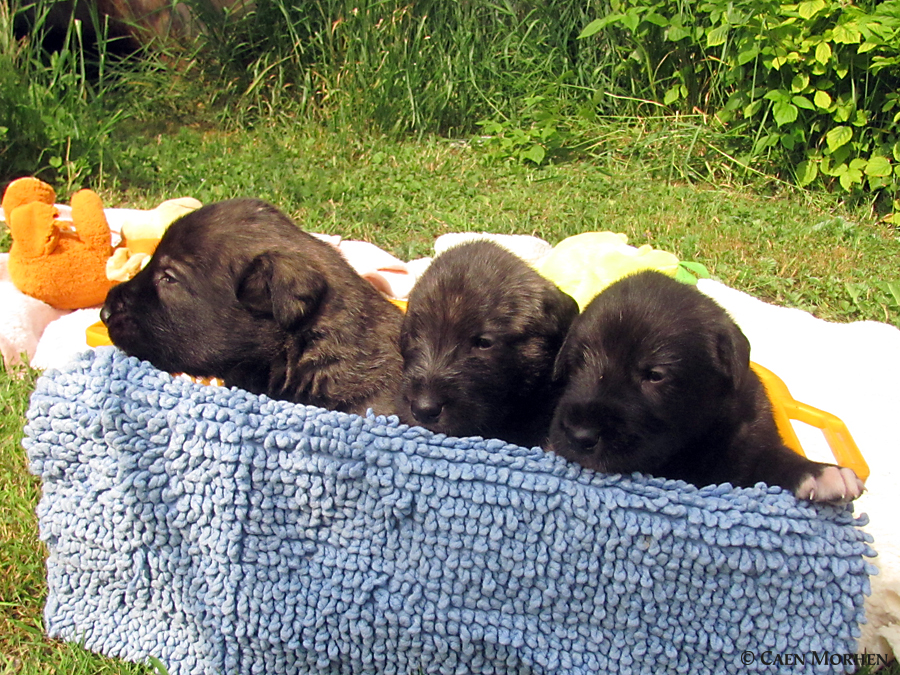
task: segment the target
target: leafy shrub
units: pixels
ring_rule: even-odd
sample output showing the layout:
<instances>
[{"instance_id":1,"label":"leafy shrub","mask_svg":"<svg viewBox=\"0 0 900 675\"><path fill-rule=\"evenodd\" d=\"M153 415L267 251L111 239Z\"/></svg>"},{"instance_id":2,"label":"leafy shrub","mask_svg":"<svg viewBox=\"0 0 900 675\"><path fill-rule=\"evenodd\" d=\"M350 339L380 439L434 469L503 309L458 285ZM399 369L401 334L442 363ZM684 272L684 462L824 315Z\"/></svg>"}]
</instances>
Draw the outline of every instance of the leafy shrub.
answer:
<instances>
[{"instance_id":1,"label":"leafy shrub","mask_svg":"<svg viewBox=\"0 0 900 675\"><path fill-rule=\"evenodd\" d=\"M617 86L624 87L623 78L639 82L643 96L685 112L700 108L745 136L747 161L768 158L793 175L799 185L818 183L852 192L879 191L893 199L895 212L900 184L900 92L900 1L853 3L836 0L809 0L785 5L773 0L713 0L696 5L668 0L652 3L629 0L613 0L610 12L588 24L579 36L584 39L608 31L621 41L620 52L628 51L617 74Z\"/></svg>"},{"instance_id":2,"label":"leafy shrub","mask_svg":"<svg viewBox=\"0 0 900 675\"><path fill-rule=\"evenodd\" d=\"M489 161L510 160L529 163L539 166L549 162L565 153L573 136L570 129L572 125L571 112L564 109L557 87L551 87L547 92L526 97L522 103L522 108L514 118L500 119L493 118L477 121L482 133L473 140L473 145L483 151Z\"/></svg>"},{"instance_id":3,"label":"leafy shrub","mask_svg":"<svg viewBox=\"0 0 900 675\"><path fill-rule=\"evenodd\" d=\"M80 186L90 176L103 172L110 132L125 112L105 109L106 95L110 89L105 80L104 55L102 51L97 62L89 65L82 40L81 22L71 22L60 49L52 52L44 51L42 37L51 4L49 0L30 5L32 29L28 36L17 40L13 26L17 15L25 10L16 0L0 4L0 143L0 181L24 175L37 175L51 182L60 182L70 191Z\"/></svg>"}]
</instances>

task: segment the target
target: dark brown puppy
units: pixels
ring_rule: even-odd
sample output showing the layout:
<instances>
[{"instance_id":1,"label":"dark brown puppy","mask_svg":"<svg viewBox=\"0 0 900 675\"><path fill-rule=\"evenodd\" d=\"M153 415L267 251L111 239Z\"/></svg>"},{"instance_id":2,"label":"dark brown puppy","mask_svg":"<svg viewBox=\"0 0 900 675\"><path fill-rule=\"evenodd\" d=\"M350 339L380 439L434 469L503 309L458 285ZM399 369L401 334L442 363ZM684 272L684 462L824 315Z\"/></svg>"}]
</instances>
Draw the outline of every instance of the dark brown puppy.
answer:
<instances>
[{"instance_id":1,"label":"dark brown puppy","mask_svg":"<svg viewBox=\"0 0 900 675\"><path fill-rule=\"evenodd\" d=\"M129 354L144 359L165 371L223 378L225 384L275 398L348 412L364 413L369 406L379 413L392 413L402 365L398 344L402 313L356 273L333 247L300 230L290 219L265 201L237 199L206 205L170 225L148 265L131 280L110 290L101 314L114 343Z\"/></svg>"},{"instance_id":2,"label":"dark brown puppy","mask_svg":"<svg viewBox=\"0 0 900 675\"><path fill-rule=\"evenodd\" d=\"M556 374L565 386L551 425L548 448L589 468L610 473L641 472L702 485L728 482L740 487L762 482L786 488L801 498L819 501L841 501L857 498L864 487L852 470L810 461L786 448L779 435L763 385L749 366L750 344L722 307L699 291L658 272L642 272L617 281L595 298L574 323L557 359Z\"/></svg>"},{"instance_id":3,"label":"dark brown puppy","mask_svg":"<svg viewBox=\"0 0 900 675\"><path fill-rule=\"evenodd\" d=\"M509 251L490 241L476 241L453 247L437 257L412 289L400 339L404 367L399 406L401 420L449 435L494 437L525 446L539 445L545 438L556 396L551 380L554 358L578 309L575 301Z\"/></svg>"}]
</instances>

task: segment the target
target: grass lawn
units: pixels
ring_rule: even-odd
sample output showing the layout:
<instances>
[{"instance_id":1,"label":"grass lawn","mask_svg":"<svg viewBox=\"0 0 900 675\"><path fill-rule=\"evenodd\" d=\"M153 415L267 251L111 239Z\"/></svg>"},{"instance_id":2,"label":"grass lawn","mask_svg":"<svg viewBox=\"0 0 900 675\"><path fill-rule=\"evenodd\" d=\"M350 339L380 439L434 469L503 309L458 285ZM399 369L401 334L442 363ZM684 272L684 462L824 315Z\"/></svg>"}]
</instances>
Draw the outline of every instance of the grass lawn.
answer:
<instances>
[{"instance_id":1,"label":"grass lawn","mask_svg":"<svg viewBox=\"0 0 900 675\"><path fill-rule=\"evenodd\" d=\"M865 209L848 210L828 195L814 196L794 190L672 183L624 160L580 161L537 169L519 164L489 164L470 144L439 139L401 142L314 130L281 127L228 133L212 129L192 128L148 130L136 128L114 158L119 168L98 187L106 205L150 208L165 199L189 195L206 202L237 196L253 196L269 200L294 217L305 229L372 241L405 259L428 255L435 237L446 232L469 231L534 234L554 243L569 235L598 229L625 232L633 244L648 243L707 266L715 278L766 300L807 310L821 317L838 321L872 319L900 325L900 237L896 228L871 217ZM38 542L35 512L40 483L29 474L19 440L34 372L0 373L0 577L0 673L152 673L152 669L106 659L42 638L41 614L45 590L42 545Z\"/></svg>"}]
</instances>

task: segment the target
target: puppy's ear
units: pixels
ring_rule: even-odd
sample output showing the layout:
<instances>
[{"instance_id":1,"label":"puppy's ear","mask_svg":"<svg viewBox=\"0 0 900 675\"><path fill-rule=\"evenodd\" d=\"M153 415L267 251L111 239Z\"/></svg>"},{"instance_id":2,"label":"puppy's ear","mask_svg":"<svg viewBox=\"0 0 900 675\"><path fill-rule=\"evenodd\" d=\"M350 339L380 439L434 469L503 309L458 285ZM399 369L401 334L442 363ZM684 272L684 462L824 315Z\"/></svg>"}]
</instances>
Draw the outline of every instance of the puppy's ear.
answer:
<instances>
[{"instance_id":1,"label":"puppy's ear","mask_svg":"<svg viewBox=\"0 0 900 675\"><path fill-rule=\"evenodd\" d=\"M559 382L565 378L568 370L567 347L572 324L579 314L579 308L577 302L570 296L554 286L544 292L543 305L545 315L555 324L551 334L553 338L551 346L557 350L552 373L552 381Z\"/></svg>"},{"instance_id":2,"label":"puppy's ear","mask_svg":"<svg viewBox=\"0 0 900 675\"><path fill-rule=\"evenodd\" d=\"M720 325L715 336L716 342L714 346L715 354L720 370L731 382L734 389L738 388L749 369L750 353L750 345L749 341L737 325L729 321Z\"/></svg>"},{"instance_id":3,"label":"puppy's ear","mask_svg":"<svg viewBox=\"0 0 900 675\"><path fill-rule=\"evenodd\" d=\"M568 294L554 286L544 291L543 304L544 314L555 322L555 331L561 336L565 336L575 318L579 313L579 308L577 302Z\"/></svg>"},{"instance_id":4,"label":"puppy's ear","mask_svg":"<svg viewBox=\"0 0 900 675\"><path fill-rule=\"evenodd\" d=\"M250 311L272 316L279 325L289 331L297 328L317 310L328 289L325 279L318 269L296 256L288 256L280 253L268 252L259 255L249 264L237 285L236 294L240 304Z\"/></svg>"},{"instance_id":5,"label":"puppy's ear","mask_svg":"<svg viewBox=\"0 0 900 675\"><path fill-rule=\"evenodd\" d=\"M575 340L572 336L573 332L570 328L563 341L555 357L552 375L552 381L556 383L562 383L568 376L571 361L569 353L571 350L571 343Z\"/></svg>"},{"instance_id":6,"label":"puppy's ear","mask_svg":"<svg viewBox=\"0 0 900 675\"><path fill-rule=\"evenodd\" d=\"M401 326L400 333L398 337L398 345L402 356L406 354L410 344L411 320L408 311L404 316Z\"/></svg>"},{"instance_id":7,"label":"puppy's ear","mask_svg":"<svg viewBox=\"0 0 900 675\"><path fill-rule=\"evenodd\" d=\"M555 359L551 378L553 382L561 383L565 378L567 374L567 369L566 358L564 354L564 349L566 345L565 340Z\"/></svg>"}]
</instances>

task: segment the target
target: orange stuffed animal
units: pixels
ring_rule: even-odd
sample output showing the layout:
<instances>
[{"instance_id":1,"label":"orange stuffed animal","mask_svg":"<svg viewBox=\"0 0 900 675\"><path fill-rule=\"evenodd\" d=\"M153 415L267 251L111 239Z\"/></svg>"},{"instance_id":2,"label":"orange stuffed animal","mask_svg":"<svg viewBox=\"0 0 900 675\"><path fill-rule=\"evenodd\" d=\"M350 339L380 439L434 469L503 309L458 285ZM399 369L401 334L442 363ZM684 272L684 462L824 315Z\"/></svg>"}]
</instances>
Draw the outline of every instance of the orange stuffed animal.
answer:
<instances>
[{"instance_id":1,"label":"orange stuffed animal","mask_svg":"<svg viewBox=\"0 0 900 675\"><path fill-rule=\"evenodd\" d=\"M9 255L8 269L11 280L20 291L60 309L78 309L101 304L114 283L106 277L106 263L112 252L110 229L105 217L101 198L91 190L80 190L71 199L73 230L58 220L58 210L54 205L56 196L52 187L32 176L11 182L3 196L2 205L12 239Z\"/></svg>"}]
</instances>

